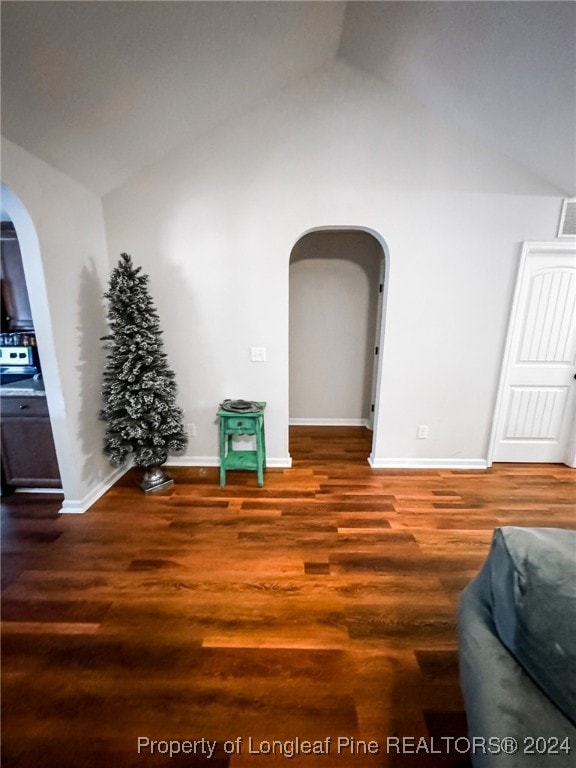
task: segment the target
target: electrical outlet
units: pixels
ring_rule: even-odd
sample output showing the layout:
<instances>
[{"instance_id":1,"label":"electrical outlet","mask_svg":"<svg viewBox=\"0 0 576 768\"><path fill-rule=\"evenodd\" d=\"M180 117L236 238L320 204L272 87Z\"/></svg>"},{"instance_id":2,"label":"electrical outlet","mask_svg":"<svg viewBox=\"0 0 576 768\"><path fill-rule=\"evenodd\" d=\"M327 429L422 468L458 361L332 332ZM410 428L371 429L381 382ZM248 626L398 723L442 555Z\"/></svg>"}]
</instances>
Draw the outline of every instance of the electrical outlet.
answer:
<instances>
[{"instance_id":1,"label":"electrical outlet","mask_svg":"<svg viewBox=\"0 0 576 768\"><path fill-rule=\"evenodd\" d=\"M266 362L266 348L262 347L251 347L250 352L251 357L250 358L252 362Z\"/></svg>"},{"instance_id":2,"label":"electrical outlet","mask_svg":"<svg viewBox=\"0 0 576 768\"><path fill-rule=\"evenodd\" d=\"M429 434L429 429L427 425L420 425L418 428L417 434L417 438L420 439L427 439Z\"/></svg>"},{"instance_id":3,"label":"electrical outlet","mask_svg":"<svg viewBox=\"0 0 576 768\"><path fill-rule=\"evenodd\" d=\"M189 437L195 437L197 433L197 429L195 424L193 423L189 423L186 425L187 431L187 433Z\"/></svg>"}]
</instances>

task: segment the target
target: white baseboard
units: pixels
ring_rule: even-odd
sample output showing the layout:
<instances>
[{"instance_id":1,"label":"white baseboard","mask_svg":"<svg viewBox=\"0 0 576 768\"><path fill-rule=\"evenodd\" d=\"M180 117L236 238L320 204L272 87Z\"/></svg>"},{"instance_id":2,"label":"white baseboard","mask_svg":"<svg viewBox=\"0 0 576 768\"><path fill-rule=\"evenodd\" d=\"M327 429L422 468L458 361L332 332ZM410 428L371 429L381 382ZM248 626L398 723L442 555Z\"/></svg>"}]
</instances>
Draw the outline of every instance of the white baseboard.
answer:
<instances>
[{"instance_id":1,"label":"white baseboard","mask_svg":"<svg viewBox=\"0 0 576 768\"><path fill-rule=\"evenodd\" d=\"M220 467L220 462L219 457L203 457L185 456L177 457L171 456L166 464L167 467ZM270 468L290 468L292 465L292 458L289 456L280 458L266 457L266 465Z\"/></svg>"},{"instance_id":2,"label":"white baseboard","mask_svg":"<svg viewBox=\"0 0 576 768\"><path fill-rule=\"evenodd\" d=\"M368 419L344 418L289 418L289 425L294 426L358 426L369 427L370 423Z\"/></svg>"},{"instance_id":3,"label":"white baseboard","mask_svg":"<svg viewBox=\"0 0 576 768\"><path fill-rule=\"evenodd\" d=\"M377 459L371 456L366 460L373 469L463 469L476 470L489 468L485 459L433 459L411 458ZM206 457L180 456L182 457L171 457L165 466L184 467L218 467L220 464L219 457ZM292 457L287 457L267 457L266 462L268 468L292 468Z\"/></svg>"},{"instance_id":4,"label":"white baseboard","mask_svg":"<svg viewBox=\"0 0 576 768\"><path fill-rule=\"evenodd\" d=\"M488 468L487 460L483 459L446 459L402 458L380 459L370 456L367 461L373 469L452 469L475 470L484 470Z\"/></svg>"},{"instance_id":5,"label":"white baseboard","mask_svg":"<svg viewBox=\"0 0 576 768\"><path fill-rule=\"evenodd\" d=\"M166 464L167 467L173 466L174 467L218 467L220 464L219 458L215 456L192 456L186 455L184 456L170 456Z\"/></svg>"},{"instance_id":6,"label":"white baseboard","mask_svg":"<svg viewBox=\"0 0 576 768\"><path fill-rule=\"evenodd\" d=\"M43 487L27 488L23 487L23 488L18 487L14 489L14 493L19 494L50 494L63 495L63 488L41 488Z\"/></svg>"},{"instance_id":7,"label":"white baseboard","mask_svg":"<svg viewBox=\"0 0 576 768\"><path fill-rule=\"evenodd\" d=\"M271 458L267 457L266 461L267 467L272 468L292 468L292 458L289 456L284 458Z\"/></svg>"},{"instance_id":8,"label":"white baseboard","mask_svg":"<svg viewBox=\"0 0 576 768\"><path fill-rule=\"evenodd\" d=\"M129 465L114 470L90 492L86 496L81 499L65 499L60 510L61 513L72 514L81 514L85 512L129 470Z\"/></svg>"}]
</instances>

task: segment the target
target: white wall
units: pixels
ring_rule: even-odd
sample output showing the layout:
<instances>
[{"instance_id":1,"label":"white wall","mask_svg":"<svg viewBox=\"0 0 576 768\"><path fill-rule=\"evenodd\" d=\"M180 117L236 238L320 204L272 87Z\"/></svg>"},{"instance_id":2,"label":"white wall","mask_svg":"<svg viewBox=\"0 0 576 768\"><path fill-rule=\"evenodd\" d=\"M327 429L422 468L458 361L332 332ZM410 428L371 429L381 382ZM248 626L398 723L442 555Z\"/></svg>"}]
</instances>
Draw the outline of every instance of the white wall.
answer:
<instances>
[{"instance_id":1,"label":"white wall","mask_svg":"<svg viewBox=\"0 0 576 768\"><path fill-rule=\"evenodd\" d=\"M64 511L81 512L103 491L114 476L103 453L103 424L98 419L103 352L99 339L106 331L105 315L101 298L106 284L108 265L101 201L69 178L11 142L2 139L2 207L13 220L19 240L40 354L52 427L65 498Z\"/></svg>"},{"instance_id":2,"label":"white wall","mask_svg":"<svg viewBox=\"0 0 576 768\"><path fill-rule=\"evenodd\" d=\"M378 241L366 232L349 230L339 231L312 231L298 241L291 254L289 315L290 321L290 355L289 403L291 423L369 424L375 356L377 311L379 296L379 279L384 254Z\"/></svg>"},{"instance_id":3,"label":"white wall","mask_svg":"<svg viewBox=\"0 0 576 768\"><path fill-rule=\"evenodd\" d=\"M340 53L352 64L383 78L464 129L484 143L531 169L541 177L555 184L559 194L576 195L576 145L574 141L576 126L576 51L575 40L576 7L570 2L441 2L388 2L347 3Z\"/></svg>"},{"instance_id":4,"label":"white wall","mask_svg":"<svg viewBox=\"0 0 576 768\"><path fill-rule=\"evenodd\" d=\"M126 250L149 273L187 421L197 425L185 461L200 463L217 457L215 411L222 397L267 400L267 446L271 463L288 463L288 408L289 256L301 234L318 227L363 227L381 234L389 251L386 318L374 464L442 462L472 464L485 460L514 279L522 241L554 238L560 204L556 192L507 159L489 151L441 121L417 103L345 64L335 64L305 81L156 163L103 200L111 259ZM250 346L267 347L267 363L250 363ZM416 430L421 423L430 426L429 440L416 440Z\"/></svg>"}]
</instances>

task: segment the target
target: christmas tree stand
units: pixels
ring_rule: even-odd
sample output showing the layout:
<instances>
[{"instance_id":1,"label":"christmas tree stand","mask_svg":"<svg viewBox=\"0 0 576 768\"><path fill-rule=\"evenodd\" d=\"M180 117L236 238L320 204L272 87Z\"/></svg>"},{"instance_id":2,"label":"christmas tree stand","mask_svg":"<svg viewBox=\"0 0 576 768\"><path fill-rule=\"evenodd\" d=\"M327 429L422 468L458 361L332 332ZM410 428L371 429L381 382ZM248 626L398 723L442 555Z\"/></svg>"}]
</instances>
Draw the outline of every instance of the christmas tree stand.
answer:
<instances>
[{"instance_id":1,"label":"christmas tree stand","mask_svg":"<svg viewBox=\"0 0 576 768\"><path fill-rule=\"evenodd\" d=\"M160 466L157 466L146 469L142 481L140 485L143 491L147 493L165 489L174 485L174 481L166 471Z\"/></svg>"}]
</instances>

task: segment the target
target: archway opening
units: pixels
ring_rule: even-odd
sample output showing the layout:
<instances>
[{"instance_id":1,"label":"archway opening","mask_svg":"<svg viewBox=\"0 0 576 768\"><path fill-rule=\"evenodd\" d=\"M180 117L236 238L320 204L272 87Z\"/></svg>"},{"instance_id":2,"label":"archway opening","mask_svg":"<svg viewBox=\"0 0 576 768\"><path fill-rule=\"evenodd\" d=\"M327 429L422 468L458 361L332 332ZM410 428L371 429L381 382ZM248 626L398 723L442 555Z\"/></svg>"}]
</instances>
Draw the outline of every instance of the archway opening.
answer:
<instances>
[{"instance_id":1,"label":"archway opening","mask_svg":"<svg viewBox=\"0 0 576 768\"><path fill-rule=\"evenodd\" d=\"M38 355L34 360L41 368L41 374L37 374L33 383L28 381L25 388L20 381L14 387L22 387L38 396L34 412L39 418L29 421L28 430L22 429L16 447L16 464L38 463L38 467L29 475L22 473L23 477L15 484L19 490L35 490L41 486L43 490L60 494L66 491L61 459L66 438L65 421L58 417L64 410L61 399L58 374L55 364L54 338L52 333L39 240L32 218L24 204L6 184L0 181L1 203L0 216L3 222L9 223L15 239L22 272L23 283L17 290L25 292L30 312L30 325L23 323L29 331L21 336L33 337ZM28 447L23 437L24 433L34 450ZM3 448L6 454L10 448L4 443ZM24 457L22 461L18 461L20 455ZM34 452L39 456L37 461ZM11 481L6 477L9 486Z\"/></svg>"},{"instance_id":2,"label":"archway opening","mask_svg":"<svg viewBox=\"0 0 576 768\"><path fill-rule=\"evenodd\" d=\"M386 261L385 244L375 232L356 227L315 229L302 234L290 253L289 352L289 400L290 450L297 461L301 452L295 435L300 434L299 427L316 428L315 448L319 456L337 458L338 450L323 449L320 443L342 436L341 446L353 441L358 447L355 457L363 461L373 454L376 437L381 353L383 331Z\"/></svg>"}]
</instances>

